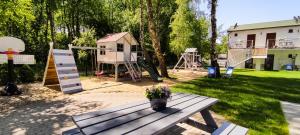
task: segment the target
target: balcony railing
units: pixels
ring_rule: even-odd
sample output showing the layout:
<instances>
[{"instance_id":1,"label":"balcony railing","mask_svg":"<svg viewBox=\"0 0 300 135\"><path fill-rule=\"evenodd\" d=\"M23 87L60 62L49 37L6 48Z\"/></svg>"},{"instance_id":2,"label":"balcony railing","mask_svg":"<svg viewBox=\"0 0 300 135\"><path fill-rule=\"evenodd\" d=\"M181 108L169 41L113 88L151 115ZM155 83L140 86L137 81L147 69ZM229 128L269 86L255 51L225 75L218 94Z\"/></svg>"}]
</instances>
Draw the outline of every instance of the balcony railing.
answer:
<instances>
[{"instance_id":1,"label":"balcony railing","mask_svg":"<svg viewBox=\"0 0 300 135\"><path fill-rule=\"evenodd\" d=\"M254 48L260 48L277 49L289 49L300 48L300 38L286 38L282 39L274 40L276 39L270 39L266 40L265 45L262 45L256 44L256 46L254 40L243 40L231 42L229 44L229 48L232 49L237 49Z\"/></svg>"},{"instance_id":2,"label":"balcony railing","mask_svg":"<svg viewBox=\"0 0 300 135\"><path fill-rule=\"evenodd\" d=\"M232 49L240 49L249 48L253 48L254 44L255 41L253 40L238 40L240 41L230 42L229 44L229 48Z\"/></svg>"},{"instance_id":3,"label":"balcony railing","mask_svg":"<svg viewBox=\"0 0 300 135\"><path fill-rule=\"evenodd\" d=\"M274 39L270 40L267 40L266 46L267 45L269 49L291 49L295 48L300 47L299 44L297 47L297 43L300 43L300 39L298 38L291 39L285 38L286 39L272 40Z\"/></svg>"}]
</instances>

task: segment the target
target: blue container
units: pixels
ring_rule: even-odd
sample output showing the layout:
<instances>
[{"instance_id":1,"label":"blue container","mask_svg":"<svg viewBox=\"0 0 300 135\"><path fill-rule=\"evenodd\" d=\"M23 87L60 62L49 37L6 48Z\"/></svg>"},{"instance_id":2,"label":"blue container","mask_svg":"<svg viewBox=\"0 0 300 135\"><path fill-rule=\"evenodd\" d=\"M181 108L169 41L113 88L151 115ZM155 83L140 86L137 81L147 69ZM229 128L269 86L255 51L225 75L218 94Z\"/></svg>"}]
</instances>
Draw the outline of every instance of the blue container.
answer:
<instances>
[{"instance_id":1,"label":"blue container","mask_svg":"<svg viewBox=\"0 0 300 135\"><path fill-rule=\"evenodd\" d=\"M293 65L291 64L287 64L286 66L286 70L291 71L293 70Z\"/></svg>"}]
</instances>

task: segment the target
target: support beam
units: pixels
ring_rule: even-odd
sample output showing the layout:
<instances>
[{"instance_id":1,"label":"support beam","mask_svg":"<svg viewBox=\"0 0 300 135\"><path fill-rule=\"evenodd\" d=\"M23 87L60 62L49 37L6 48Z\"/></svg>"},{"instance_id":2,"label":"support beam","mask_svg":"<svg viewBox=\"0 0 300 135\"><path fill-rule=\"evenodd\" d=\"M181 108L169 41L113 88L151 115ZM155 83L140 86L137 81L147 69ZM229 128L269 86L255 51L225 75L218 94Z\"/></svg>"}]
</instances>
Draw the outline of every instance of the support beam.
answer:
<instances>
[{"instance_id":1,"label":"support beam","mask_svg":"<svg viewBox=\"0 0 300 135\"><path fill-rule=\"evenodd\" d=\"M119 64L114 64L115 68L115 81L118 81L118 68Z\"/></svg>"},{"instance_id":2,"label":"support beam","mask_svg":"<svg viewBox=\"0 0 300 135\"><path fill-rule=\"evenodd\" d=\"M206 110L203 110L200 112L205 122L208 127L213 128L213 130L217 129L218 127L215 121L210 113L208 109L204 109Z\"/></svg>"}]
</instances>

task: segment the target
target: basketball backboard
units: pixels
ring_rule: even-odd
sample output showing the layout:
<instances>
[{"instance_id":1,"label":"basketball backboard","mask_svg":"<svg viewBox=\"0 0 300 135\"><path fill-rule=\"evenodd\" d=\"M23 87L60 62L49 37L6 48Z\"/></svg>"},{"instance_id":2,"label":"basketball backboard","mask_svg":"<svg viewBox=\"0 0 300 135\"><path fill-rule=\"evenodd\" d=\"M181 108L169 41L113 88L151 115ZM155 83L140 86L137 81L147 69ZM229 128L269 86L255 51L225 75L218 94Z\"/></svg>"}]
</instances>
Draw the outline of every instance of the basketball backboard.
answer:
<instances>
[{"instance_id":1,"label":"basketball backboard","mask_svg":"<svg viewBox=\"0 0 300 135\"><path fill-rule=\"evenodd\" d=\"M7 52L9 48L11 48L13 52L19 52L17 53L25 51L25 46L24 42L20 39L12 37L0 37L0 52Z\"/></svg>"}]
</instances>

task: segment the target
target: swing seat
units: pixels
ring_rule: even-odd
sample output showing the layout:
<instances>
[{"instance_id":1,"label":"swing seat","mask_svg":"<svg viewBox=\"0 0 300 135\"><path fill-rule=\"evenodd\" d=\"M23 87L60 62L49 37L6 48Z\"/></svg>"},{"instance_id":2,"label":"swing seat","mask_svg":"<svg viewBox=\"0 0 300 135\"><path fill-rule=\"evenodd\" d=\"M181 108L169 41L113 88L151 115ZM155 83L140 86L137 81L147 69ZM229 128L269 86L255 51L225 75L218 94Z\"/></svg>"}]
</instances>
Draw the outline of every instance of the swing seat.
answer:
<instances>
[{"instance_id":1,"label":"swing seat","mask_svg":"<svg viewBox=\"0 0 300 135\"><path fill-rule=\"evenodd\" d=\"M96 70L95 75L98 77L102 77L100 76L104 75L104 71L99 71L101 72L97 71Z\"/></svg>"}]
</instances>

